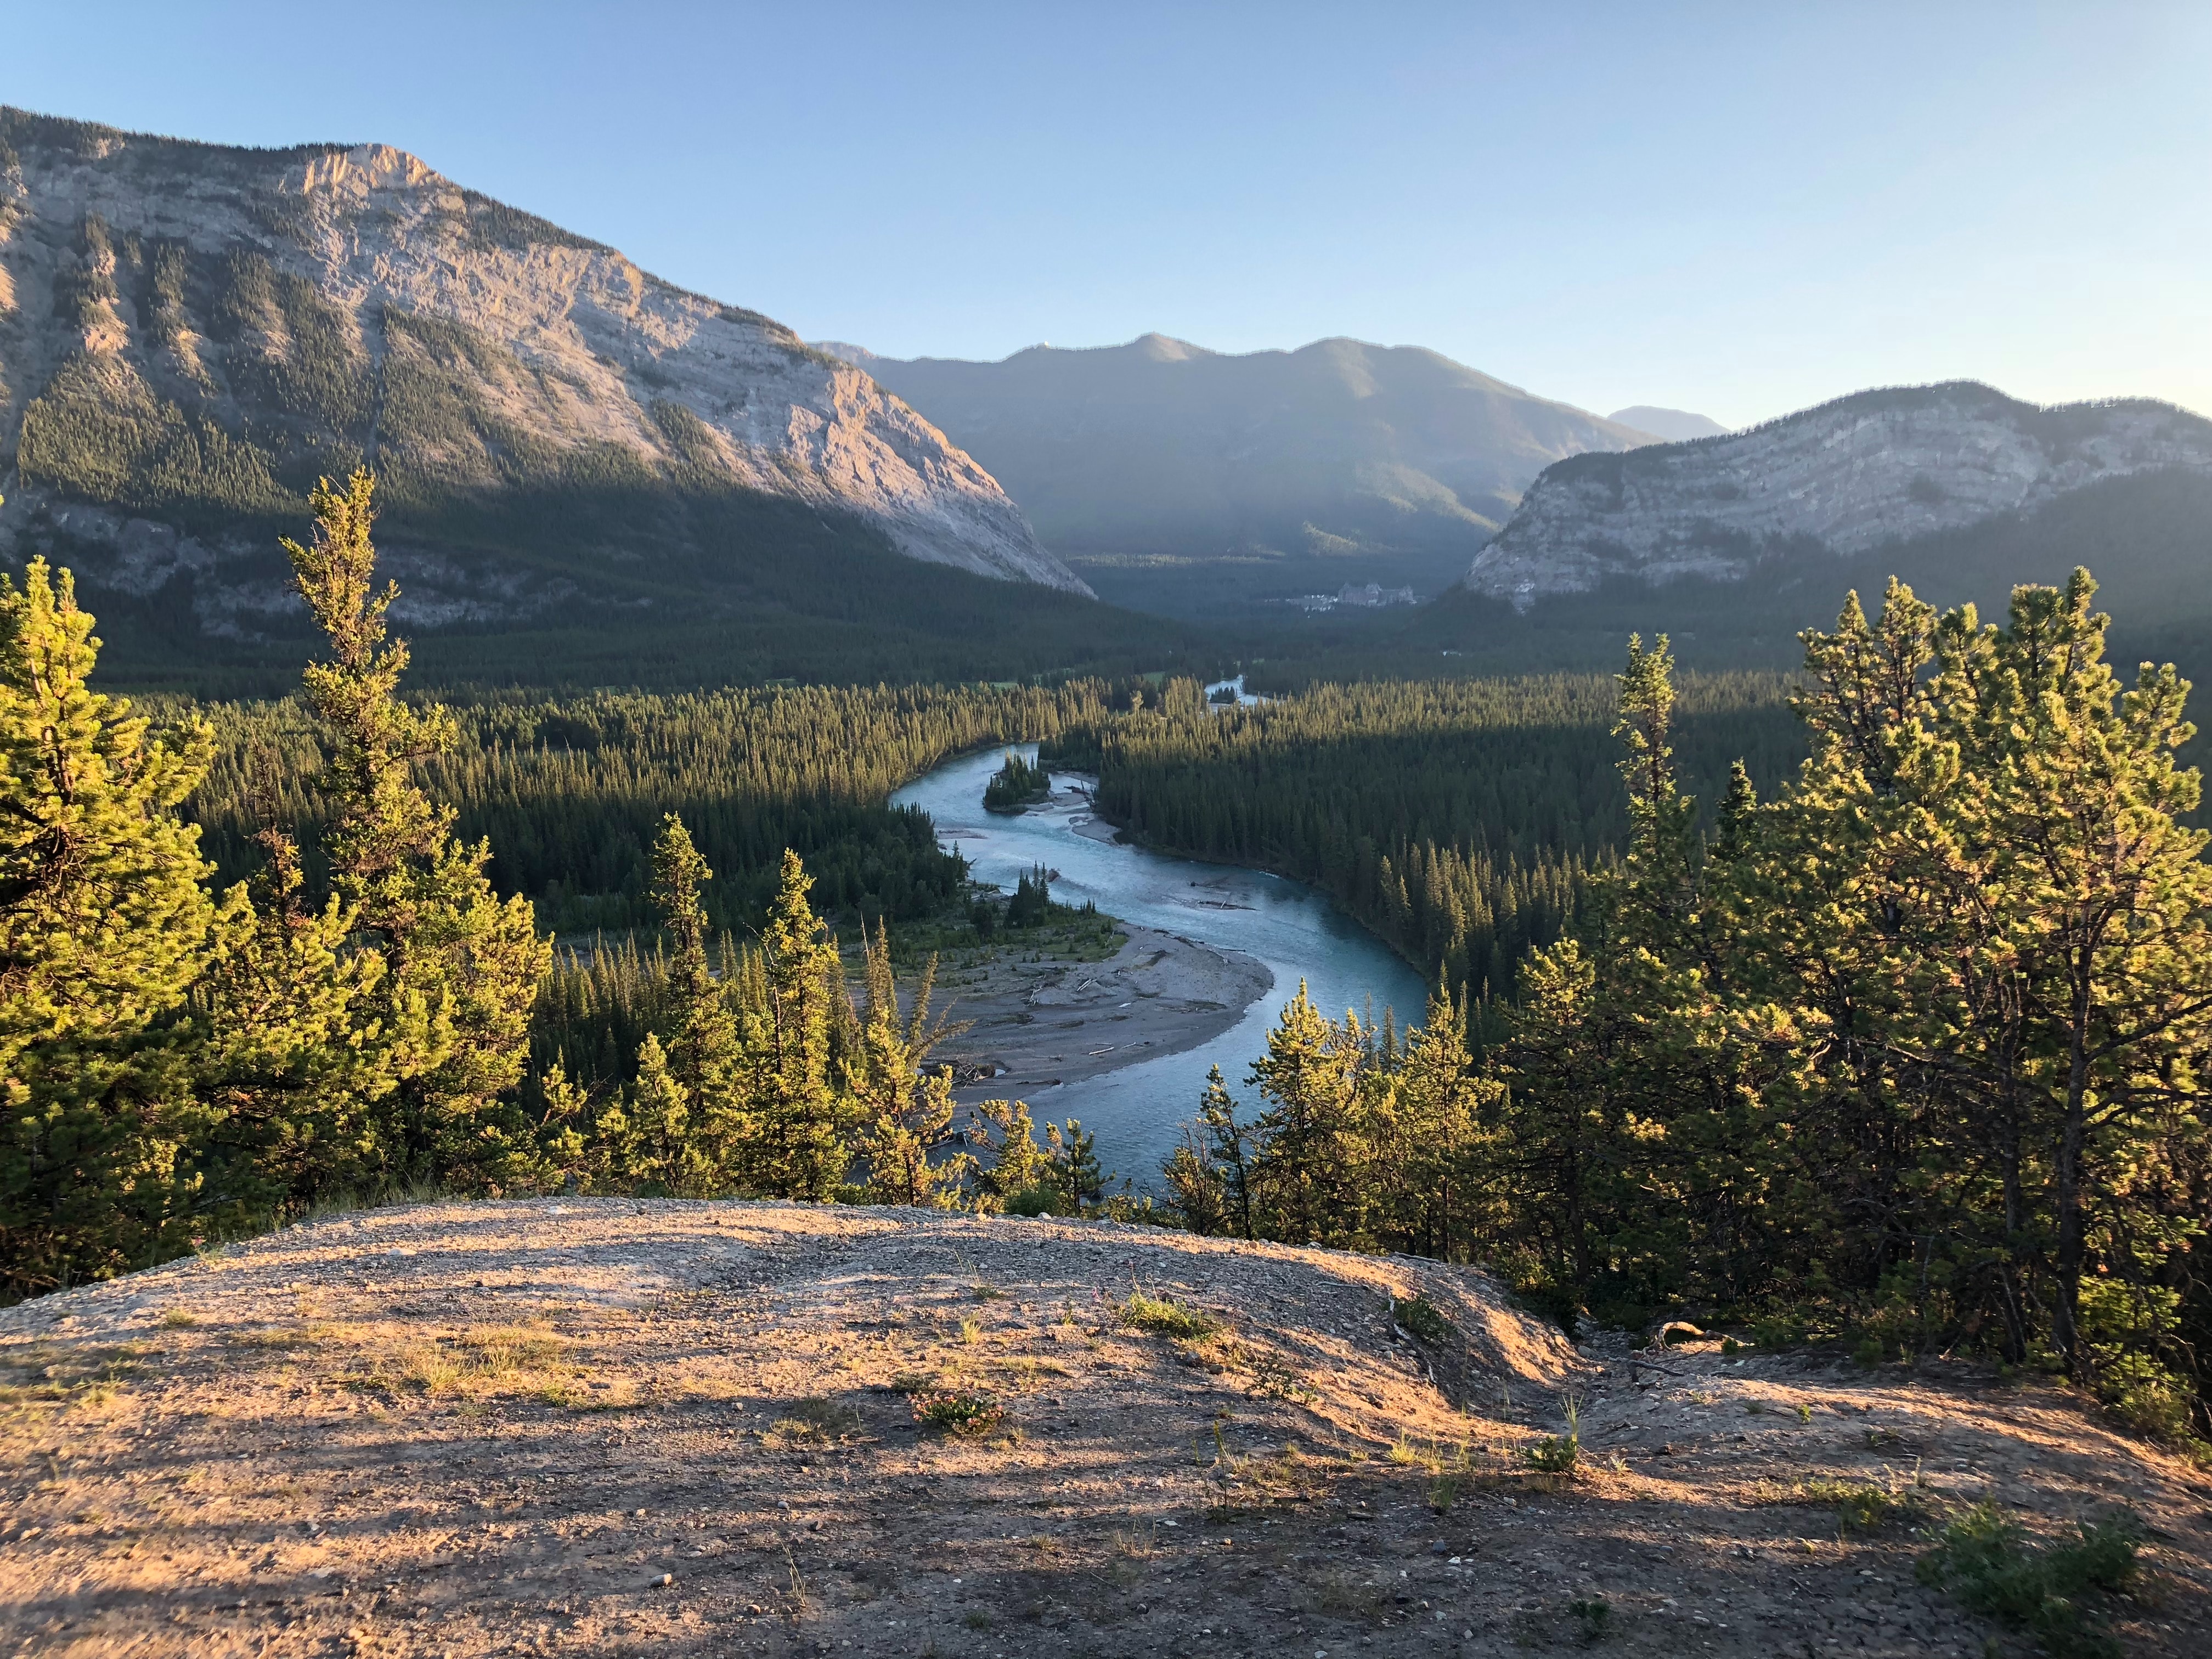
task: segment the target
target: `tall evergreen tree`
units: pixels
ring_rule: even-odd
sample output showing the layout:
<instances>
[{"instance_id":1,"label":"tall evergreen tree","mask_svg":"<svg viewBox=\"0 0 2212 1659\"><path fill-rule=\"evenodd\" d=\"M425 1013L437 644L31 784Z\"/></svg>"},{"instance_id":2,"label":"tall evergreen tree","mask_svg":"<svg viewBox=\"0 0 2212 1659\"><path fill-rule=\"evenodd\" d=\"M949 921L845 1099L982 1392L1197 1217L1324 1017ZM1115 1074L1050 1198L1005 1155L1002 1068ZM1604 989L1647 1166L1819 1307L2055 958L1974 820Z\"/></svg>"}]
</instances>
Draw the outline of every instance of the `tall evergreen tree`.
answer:
<instances>
[{"instance_id":1,"label":"tall evergreen tree","mask_svg":"<svg viewBox=\"0 0 2212 1659\"><path fill-rule=\"evenodd\" d=\"M758 1127L753 1142L750 1185L769 1194L819 1201L830 1198L845 1181L852 1157L852 1109L833 1074L832 1042L840 1010L849 1010L838 952L806 897L812 883L797 854L785 852L781 884L762 934L758 988L740 1010L741 1044L750 1074L746 1085Z\"/></svg>"},{"instance_id":2,"label":"tall evergreen tree","mask_svg":"<svg viewBox=\"0 0 2212 1659\"><path fill-rule=\"evenodd\" d=\"M124 702L88 689L99 647L66 571L57 580L34 558L21 586L0 576L0 1267L15 1289L29 1291L155 1260L177 1248L200 1202L194 1156L205 1129L204 1112L186 1090L173 1036L188 992L239 907L219 914L205 887L197 832L176 811L209 766L212 738L201 721L158 734Z\"/></svg>"},{"instance_id":3,"label":"tall evergreen tree","mask_svg":"<svg viewBox=\"0 0 2212 1659\"><path fill-rule=\"evenodd\" d=\"M398 586L374 587L373 478L358 470L342 490L323 481L310 495L317 520L310 544L285 541L298 586L327 638L331 655L306 671L307 697L331 738L324 784L332 811L323 848L357 943L382 955L386 968L377 990L388 1029L405 1029L427 1018L428 1041L423 1052L392 1054L400 1083L380 1109L375 1156L386 1179L420 1174L489 1184L527 1176L532 1150L517 1117L500 1099L517 1085L526 1060L530 1012L551 958L526 898L498 899L487 876L489 843L461 844L452 834L453 808L434 805L416 779L418 768L453 743L454 721L441 707L410 708L397 695L410 655L404 641L390 639L386 618Z\"/></svg>"},{"instance_id":4,"label":"tall evergreen tree","mask_svg":"<svg viewBox=\"0 0 2212 1659\"><path fill-rule=\"evenodd\" d=\"M1269 1103L1255 1121L1255 1137L1261 1142L1252 1176L1260 1204L1278 1235L1298 1242L1340 1240L1357 1231L1362 1172L1358 1135L1359 1030L1339 1027L1320 1013L1303 982L1268 1035L1266 1054L1251 1068L1250 1081Z\"/></svg>"}]
</instances>

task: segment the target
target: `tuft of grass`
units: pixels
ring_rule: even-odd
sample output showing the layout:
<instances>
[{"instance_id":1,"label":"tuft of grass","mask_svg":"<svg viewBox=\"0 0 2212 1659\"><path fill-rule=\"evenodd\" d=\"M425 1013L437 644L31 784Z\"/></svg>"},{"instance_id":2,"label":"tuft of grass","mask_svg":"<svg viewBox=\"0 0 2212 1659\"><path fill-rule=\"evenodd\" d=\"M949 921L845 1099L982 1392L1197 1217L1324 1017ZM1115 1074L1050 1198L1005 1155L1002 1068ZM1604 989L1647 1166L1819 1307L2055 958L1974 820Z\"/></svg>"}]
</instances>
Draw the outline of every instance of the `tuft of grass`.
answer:
<instances>
[{"instance_id":1,"label":"tuft of grass","mask_svg":"<svg viewBox=\"0 0 2212 1659\"><path fill-rule=\"evenodd\" d=\"M912 1401L915 1419L927 1428L948 1434L970 1436L986 1433L1004 1418L1004 1407L993 1397L980 1391L959 1389L916 1395Z\"/></svg>"},{"instance_id":2,"label":"tuft of grass","mask_svg":"<svg viewBox=\"0 0 2212 1659\"><path fill-rule=\"evenodd\" d=\"M805 1397L793 1402L769 1430L764 1438L775 1445L832 1445L852 1437L860 1429L860 1418L856 1410L823 1397Z\"/></svg>"},{"instance_id":3,"label":"tuft of grass","mask_svg":"<svg viewBox=\"0 0 2212 1659\"><path fill-rule=\"evenodd\" d=\"M1113 1555L1128 1560L1148 1560L1158 1553L1156 1533L1149 1528L1140 1532L1117 1531L1112 1535L1111 1547Z\"/></svg>"},{"instance_id":4,"label":"tuft of grass","mask_svg":"<svg viewBox=\"0 0 2212 1659\"><path fill-rule=\"evenodd\" d=\"M201 1323L200 1320L189 1310L173 1307L164 1314L160 1322L162 1328L172 1329L181 1329L196 1328Z\"/></svg>"},{"instance_id":5,"label":"tuft of grass","mask_svg":"<svg viewBox=\"0 0 2212 1659\"><path fill-rule=\"evenodd\" d=\"M1602 1638L1609 1628L1613 1610L1604 1598L1593 1596L1572 1600L1568 1604L1568 1611L1581 1625L1580 1641L1584 1645L1589 1645Z\"/></svg>"},{"instance_id":6,"label":"tuft of grass","mask_svg":"<svg viewBox=\"0 0 2212 1659\"><path fill-rule=\"evenodd\" d=\"M55 1350L37 1345L0 1361L0 1410L52 1407L63 1409L101 1404L112 1398L151 1351L137 1343L112 1346Z\"/></svg>"},{"instance_id":7,"label":"tuft of grass","mask_svg":"<svg viewBox=\"0 0 2212 1659\"><path fill-rule=\"evenodd\" d=\"M1140 1291L1133 1291L1117 1310L1121 1322L1152 1334L1188 1340L1201 1340L1221 1332L1222 1323L1210 1316L1169 1298L1152 1297Z\"/></svg>"},{"instance_id":8,"label":"tuft of grass","mask_svg":"<svg viewBox=\"0 0 2212 1659\"><path fill-rule=\"evenodd\" d=\"M1815 1477L1801 1481L1797 1492L1800 1501L1835 1508L1840 1526L1845 1531L1872 1532L1893 1519L1913 1519L1922 1512L1923 1503L1917 1492L1897 1490L1872 1481Z\"/></svg>"},{"instance_id":9,"label":"tuft of grass","mask_svg":"<svg viewBox=\"0 0 2212 1659\"><path fill-rule=\"evenodd\" d=\"M1449 1319L1424 1295L1405 1299L1392 1299L1391 1316L1399 1327L1419 1340L1431 1346L1443 1346L1452 1342L1458 1334Z\"/></svg>"},{"instance_id":10,"label":"tuft of grass","mask_svg":"<svg viewBox=\"0 0 2212 1659\"><path fill-rule=\"evenodd\" d=\"M978 1320L972 1318L963 1319L959 1328L961 1340L965 1344L973 1345L981 1341L983 1335L983 1327Z\"/></svg>"},{"instance_id":11,"label":"tuft of grass","mask_svg":"<svg viewBox=\"0 0 2212 1659\"><path fill-rule=\"evenodd\" d=\"M1310 1586L1310 1601L1316 1610L1340 1619L1370 1620L1379 1616L1388 1603L1385 1588L1350 1570L1324 1573Z\"/></svg>"},{"instance_id":12,"label":"tuft of grass","mask_svg":"<svg viewBox=\"0 0 2212 1659\"><path fill-rule=\"evenodd\" d=\"M2038 1545L1994 1504L1985 1502L1950 1520L1915 1566L1922 1583L1946 1589L1971 1610L2032 1638L2054 1659L2106 1659L2121 1650L2106 1626L2101 1599L2127 1590L2138 1572L2136 1553L2144 1534L2139 1519L2128 1511L2102 1522L2076 1527L2070 1539Z\"/></svg>"},{"instance_id":13,"label":"tuft of grass","mask_svg":"<svg viewBox=\"0 0 2212 1659\"><path fill-rule=\"evenodd\" d=\"M992 1363L999 1372L1021 1384L1035 1385L1042 1377L1066 1377L1072 1375L1067 1368L1054 1361L1024 1356L996 1357Z\"/></svg>"},{"instance_id":14,"label":"tuft of grass","mask_svg":"<svg viewBox=\"0 0 2212 1659\"><path fill-rule=\"evenodd\" d=\"M1567 1431L1564 1436L1545 1436L1522 1454L1531 1467L1540 1473L1567 1475L1575 1472L1579 1462L1579 1402L1570 1395L1561 1401Z\"/></svg>"}]
</instances>

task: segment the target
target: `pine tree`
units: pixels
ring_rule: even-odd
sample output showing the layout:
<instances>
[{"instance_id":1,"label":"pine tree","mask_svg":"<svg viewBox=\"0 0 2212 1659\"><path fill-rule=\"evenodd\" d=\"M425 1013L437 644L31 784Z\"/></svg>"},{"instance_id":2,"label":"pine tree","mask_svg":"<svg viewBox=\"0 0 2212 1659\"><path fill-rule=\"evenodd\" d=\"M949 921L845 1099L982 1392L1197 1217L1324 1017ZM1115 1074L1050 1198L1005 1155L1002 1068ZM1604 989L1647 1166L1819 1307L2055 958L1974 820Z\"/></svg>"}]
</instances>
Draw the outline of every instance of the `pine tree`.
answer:
<instances>
[{"instance_id":1,"label":"pine tree","mask_svg":"<svg viewBox=\"0 0 2212 1659\"><path fill-rule=\"evenodd\" d=\"M1361 1176L1357 1134L1357 1044L1314 1006L1304 981L1268 1034L1267 1053L1251 1067L1250 1080L1269 1103L1254 1126L1260 1146L1252 1176L1257 1204L1277 1236L1299 1243L1340 1239L1356 1230L1356 1200Z\"/></svg>"},{"instance_id":2,"label":"pine tree","mask_svg":"<svg viewBox=\"0 0 2212 1659\"><path fill-rule=\"evenodd\" d=\"M0 576L0 1270L15 1290L31 1291L156 1260L179 1247L203 1200L192 1158L206 1128L206 1109L190 1097L174 1030L188 993L243 901L218 909L206 890L197 829L180 821L177 809L209 767L212 736L198 720L158 735L124 702L88 688L99 647L66 570L56 580L33 558L20 586Z\"/></svg>"},{"instance_id":3,"label":"pine tree","mask_svg":"<svg viewBox=\"0 0 2212 1659\"><path fill-rule=\"evenodd\" d=\"M993 1155L989 1163L975 1168L976 1209L984 1213L1004 1212L1012 1201L1041 1188L1049 1171L1049 1158L1036 1139L1031 1112L1026 1103L986 1099L969 1109L969 1144Z\"/></svg>"},{"instance_id":4,"label":"pine tree","mask_svg":"<svg viewBox=\"0 0 2212 1659\"><path fill-rule=\"evenodd\" d=\"M1251 1128L1237 1121L1238 1104L1230 1094L1218 1064L1211 1067L1199 1110L1207 1139L1206 1150L1207 1161L1218 1170L1219 1205L1224 1219L1248 1241L1255 1237L1252 1188Z\"/></svg>"},{"instance_id":5,"label":"pine tree","mask_svg":"<svg viewBox=\"0 0 2212 1659\"><path fill-rule=\"evenodd\" d=\"M836 946L807 901L811 881L797 854L786 850L779 888L763 932L758 987L740 1008L740 1042L749 1074L745 1085L757 1128L750 1149L750 1186L773 1195L822 1201L844 1182L851 1160L852 1109L832 1074L835 1009L846 1000L843 972Z\"/></svg>"},{"instance_id":6,"label":"pine tree","mask_svg":"<svg viewBox=\"0 0 2212 1659\"><path fill-rule=\"evenodd\" d=\"M380 1170L374 1152L374 1112L398 1087L401 1074L428 1052L431 1024L419 998L392 1005L380 995L386 969L381 955L349 948L350 916L334 895L318 910L305 903L299 854L289 836L272 827L260 836L266 861L245 895L234 894L225 905L234 920L193 997L198 1017L192 1067L197 1096L215 1110L205 1153L209 1202L227 1208L233 1224L252 1210L277 1212L326 1192L369 1184Z\"/></svg>"},{"instance_id":7,"label":"pine tree","mask_svg":"<svg viewBox=\"0 0 2212 1659\"><path fill-rule=\"evenodd\" d=\"M854 1053L843 1065L847 1091L861 1132L858 1150L868 1170L867 1194L872 1202L939 1208L955 1207L975 1161L965 1152L943 1155L953 1138L952 1073L950 1066L928 1066L929 1056L939 1044L966 1028L933 1018L930 1009L937 963L931 958L915 988L910 1011L902 1018L894 982L888 929L879 922L878 934L863 951L867 1002Z\"/></svg>"},{"instance_id":8,"label":"pine tree","mask_svg":"<svg viewBox=\"0 0 2212 1659\"><path fill-rule=\"evenodd\" d=\"M2183 715L2189 688L2171 666L2142 665L2135 688L2124 693L2103 657L2108 618L2091 610L2096 585L2078 568L2063 591L2031 586L2014 590L2006 628L1978 628L1971 607L1945 617L1937 635L1942 728L1985 784L1966 798L1972 821L1958 833L1985 848L1990 927L1977 943L2018 994L2024 1052L2005 1079L2007 1092L2028 1095L2048 1166L2054 1230L2052 1339L2078 1382L2092 1382L2096 1364L2081 1332L2081 1296L2094 1222L2140 1162L2146 1122L2164 1109L2198 1106L2197 1058L2212 1030L2212 868L2204 860L2208 833L2180 824L2201 803L2199 775L2176 766L2172 755L2196 733ZM1990 1078L2015 1036L2009 1016L1968 1051L1980 1078Z\"/></svg>"},{"instance_id":9,"label":"pine tree","mask_svg":"<svg viewBox=\"0 0 2212 1659\"><path fill-rule=\"evenodd\" d=\"M514 1089L527 1060L529 1016L551 957L525 897L499 901L486 874L489 843L459 844L452 835L453 808L434 805L416 781L416 768L454 742L454 721L443 708L410 708L396 694L410 657L404 642L389 639L386 618L398 586L374 590L373 478L357 471L342 491L322 481L310 496L317 517L311 544L284 542L301 591L329 641L331 656L306 670L307 697L332 738L324 785L334 810L323 847L356 941L383 956L386 969L378 988L388 1029L411 1028L420 1015L429 1022L427 1050L391 1054L400 1084L380 1109L374 1158L387 1180L416 1174L489 1184L530 1178L530 1147L520 1117L500 1098Z\"/></svg>"},{"instance_id":10,"label":"pine tree","mask_svg":"<svg viewBox=\"0 0 2212 1659\"><path fill-rule=\"evenodd\" d=\"M1046 1178L1068 1215L1088 1216L1103 1200L1106 1186L1112 1178L1103 1169L1096 1154L1094 1133L1083 1129L1079 1119L1070 1118L1063 1124L1047 1124Z\"/></svg>"},{"instance_id":11,"label":"pine tree","mask_svg":"<svg viewBox=\"0 0 2212 1659\"><path fill-rule=\"evenodd\" d=\"M741 973L717 978L708 961L708 926L702 895L713 873L697 851L679 815L665 814L653 850L653 897L671 947L665 969L662 1034L666 1086L682 1098L685 1146L680 1171L672 1165L659 1177L684 1195L714 1195L732 1190L743 1179L749 1148L762 1129L744 1091L744 1068L732 997L744 981Z\"/></svg>"},{"instance_id":12,"label":"pine tree","mask_svg":"<svg viewBox=\"0 0 2212 1659\"><path fill-rule=\"evenodd\" d=\"M1504 1103L1504 1088L1496 1079L1478 1073L1466 1042L1466 1006L1441 988L1430 999L1424 1024L1408 1033L1401 1049L1386 1041L1376 1082L1386 1102L1369 1109L1370 1124L1387 1123L1391 1148L1368 1158L1376 1212L1402 1249L1450 1261L1491 1230L1495 1211L1483 1198L1483 1179L1497 1146L1489 1126Z\"/></svg>"}]
</instances>

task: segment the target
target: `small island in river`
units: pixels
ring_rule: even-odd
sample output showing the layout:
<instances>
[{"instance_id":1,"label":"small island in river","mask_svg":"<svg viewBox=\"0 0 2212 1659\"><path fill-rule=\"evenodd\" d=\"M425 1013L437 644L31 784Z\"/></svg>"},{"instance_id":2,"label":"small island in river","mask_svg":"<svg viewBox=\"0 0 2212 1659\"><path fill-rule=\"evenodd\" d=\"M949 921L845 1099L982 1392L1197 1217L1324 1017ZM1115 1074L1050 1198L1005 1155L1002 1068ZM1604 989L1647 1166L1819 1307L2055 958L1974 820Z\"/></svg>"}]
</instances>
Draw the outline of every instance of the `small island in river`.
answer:
<instances>
[{"instance_id":1,"label":"small island in river","mask_svg":"<svg viewBox=\"0 0 2212 1659\"><path fill-rule=\"evenodd\" d=\"M1001 769L992 776L986 787L982 804L987 811L1002 814L1018 814L1050 798L1052 776L1045 768L1030 763L1020 754L1008 750Z\"/></svg>"}]
</instances>

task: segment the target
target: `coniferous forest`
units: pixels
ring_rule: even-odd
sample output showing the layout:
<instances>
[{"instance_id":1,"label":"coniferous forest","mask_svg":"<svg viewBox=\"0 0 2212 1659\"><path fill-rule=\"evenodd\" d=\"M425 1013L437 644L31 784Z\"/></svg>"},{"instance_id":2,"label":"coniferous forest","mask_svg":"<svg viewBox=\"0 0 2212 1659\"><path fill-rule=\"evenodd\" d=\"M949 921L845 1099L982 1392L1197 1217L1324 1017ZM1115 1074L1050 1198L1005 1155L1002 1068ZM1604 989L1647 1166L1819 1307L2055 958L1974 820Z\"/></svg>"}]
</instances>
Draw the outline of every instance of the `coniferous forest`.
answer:
<instances>
[{"instance_id":1,"label":"coniferous forest","mask_svg":"<svg viewBox=\"0 0 2212 1659\"><path fill-rule=\"evenodd\" d=\"M350 1193L641 1191L1134 1215L1199 1231L1489 1261L1560 1321L1638 1324L1677 1312L1731 1322L1768 1341L1843 1340L1867 1354L1969 1350L2062 1370L2147 1430L2203 1433L2212 1295L2196 1268L2212 1182L2200 1073L2212 1029L2212 896L2183 683L2170 669L2113 673L2090 580L2018 590L2002 623L1927 607L1902 586L1806 638L1801 676L1677 676L1667 642L1632 641L1620 677L1322 685L1256 709L1215 709L1194 683L495 696L448 708L409 697L372 547L373 480L318 490L312 538L286 550L325 641L291 701L139 710L92 688L98 646L67 575L37 562L0 600L6 1123L0 1132L0 1272L15 1295L129 1270ZM1147 1203L1110 1194L1079 1124L1036 1126L1018 1101L955 1112L927 968L896 984L894 932L981 902L925 818L884 805L896 785L953 753L1042 738L1043 766L1096 772L1101 812L1149 843L1315 880L1437 983L1418 1025L1331 1016L1299 993L1249 1078L1191 1079L1192 1127ZM988 919L1019 927L1051 909L1042 872Z\"/></svg>"}]
</instances>

